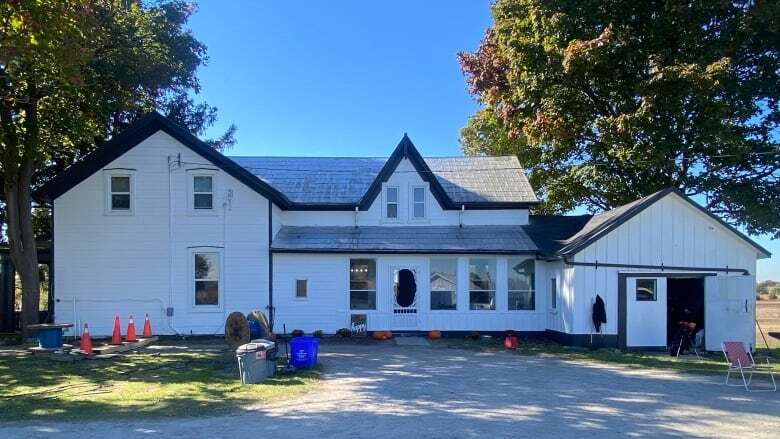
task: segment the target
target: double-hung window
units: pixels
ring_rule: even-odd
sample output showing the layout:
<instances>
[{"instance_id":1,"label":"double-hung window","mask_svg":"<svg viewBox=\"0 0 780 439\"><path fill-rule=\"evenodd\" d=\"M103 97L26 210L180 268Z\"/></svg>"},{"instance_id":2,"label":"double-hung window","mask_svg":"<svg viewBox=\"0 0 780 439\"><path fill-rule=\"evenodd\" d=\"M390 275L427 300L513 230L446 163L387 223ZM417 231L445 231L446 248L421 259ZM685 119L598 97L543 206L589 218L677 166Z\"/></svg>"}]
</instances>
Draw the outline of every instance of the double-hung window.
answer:
<instances>
[{"instance_id":1,"label":"double-hung window","mask_svg":"<svg viewBox=\"0 0 780 439\"><path fill-rule=\"evenodd\" d=\"M193 208L196 210L213 210L213 176L209 175L195 175L192 180L193 184Z\"/></svg>"},{"instance_id":2,"label":"double-hung window","mask_svg":"<svg viewBox=\"0 0 780 439\"><path fill-rule=\"evenodd\" d=\"M508 258L508 310L535 310L535 263L534 259Z\"/></svg>"},{"instance_id":3,"label":"double-hung window","mask_svg":"<svg viewBox=\"0 0 780 439\"><path fill-rule=\"evenodd\" d=\"M105 179L105 213L111 215L133 215L135 200L134 188L135 184L134 177L135 172L131 169L110 169L104 171Z\"/></svg>"},{"instance_id":4,"label":"double-hung window","mask_svg":"<svg viewBox=\"0 0 780 439\"><path fill-rule=\"evenodd\" d=\"M426 201L425 203L426 188L423 186L419 186L417 187L413 187L412 192L412 200L413 198L412 209L413 219L424 219L426 216Z\"/></svg>"},{"instance_id":5,"label":"double-hung window","mask_svg":"<svg viewBox=\"0 0 780 439\"><path fill-rule=\"evenodd\" d=\"M431 310L455 310L457 307L457 258L432 258L430 261L430 304Z\"/></svg>"},{"instance_id":6,"label":"double-hung window","mask_svg":"<svg viewBox=\"0 0 780 439\"><path fill-rule=\"evenodd\" d=\"M398 219L399 193L399 187L386 187L385 190L385 216L387 219L394 220Z\"/></svg>"},{"instance_id":7,"label":"double-hung window","mask_svg":"<svg viewBox=\"0 0 780 439\"><path fill-rule=\"evenodd\" d=\"M376 309L376 259L350 259L350 309L355 310L372 310Z\"/></svg>"},{"instance_id":8,"label":"double-hung window","mask_svg":"<svg viewBox=\"0 0 780 439\"><path fill-rule=\"evenodd\" d=\"M469 262L469 308L472 310L496 310L496 305L495 299L496 295L496 260L491 258L471 258Z\"/></svg>"},{"instance_id":9,"label":"double-hung window","mask_svg":"<svg viewBox=\"0 0 780 439\"><path fill-rule=\"evenodd\" d=\"M201 251L193 251L194 275L194 304L197 306L220 306L220 264L221 256L219 252Z\"/></svg>"}]
</instances>

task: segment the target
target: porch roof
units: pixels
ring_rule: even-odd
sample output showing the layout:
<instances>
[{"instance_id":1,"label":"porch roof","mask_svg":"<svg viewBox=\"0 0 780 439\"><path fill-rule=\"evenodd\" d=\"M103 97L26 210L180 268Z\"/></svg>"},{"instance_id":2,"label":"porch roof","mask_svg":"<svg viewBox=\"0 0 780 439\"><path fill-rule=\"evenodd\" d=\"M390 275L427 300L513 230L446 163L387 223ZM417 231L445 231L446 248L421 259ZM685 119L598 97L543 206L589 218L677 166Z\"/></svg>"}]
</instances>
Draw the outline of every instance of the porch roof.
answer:
<instances>
[{"instance_id":1,"label":"porch roof","mask_svg":"<svg viewBox=\"0 0 780 439\"><path fill-rule=\"evenodd\" d=\"M399 226L334 227L311 227L283 226L273 240L271 251L278 253L391 253L414 254L532 254L537 252L537 247L521 226Z\"/></svg>"}]
</instances>

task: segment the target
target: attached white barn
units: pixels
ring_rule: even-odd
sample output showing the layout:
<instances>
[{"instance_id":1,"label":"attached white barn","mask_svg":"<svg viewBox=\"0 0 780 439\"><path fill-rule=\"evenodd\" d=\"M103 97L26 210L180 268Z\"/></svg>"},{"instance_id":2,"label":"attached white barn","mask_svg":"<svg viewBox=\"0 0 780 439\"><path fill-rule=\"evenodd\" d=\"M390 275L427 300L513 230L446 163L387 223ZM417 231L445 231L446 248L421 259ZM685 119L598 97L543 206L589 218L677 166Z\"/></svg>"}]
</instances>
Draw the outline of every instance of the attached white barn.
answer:
<instances>
[{"instance_id":1,"label":"attached white barn","mask_svg":"<svg viewBox=\"0 0 780 439\"><path fill-rule=\"evenodd\" d=\"M146 117L50 182L40 193L52 202L54 215L53 267L56 322L89 323L93 334L108 334L115 314L141 316L148 313L157 331L166 334L220 334L227 314L233 311L265 310L271 317L276 330L333 331L363 321L369 330L420 331L497 331L546 332L565 343L647 348L665 346L681 308L704 329L707 348L714 349L726 338L753 342L754 278L757 258L769 257L769 253L674 190L663 191L597 216L534 216L528 212L538 201L515 157L422 158L406 135L388 158L225 157L156 113ZM593 339L592 305L597 294L604 300L607 322Z\"/></svg>"}]
</instances>

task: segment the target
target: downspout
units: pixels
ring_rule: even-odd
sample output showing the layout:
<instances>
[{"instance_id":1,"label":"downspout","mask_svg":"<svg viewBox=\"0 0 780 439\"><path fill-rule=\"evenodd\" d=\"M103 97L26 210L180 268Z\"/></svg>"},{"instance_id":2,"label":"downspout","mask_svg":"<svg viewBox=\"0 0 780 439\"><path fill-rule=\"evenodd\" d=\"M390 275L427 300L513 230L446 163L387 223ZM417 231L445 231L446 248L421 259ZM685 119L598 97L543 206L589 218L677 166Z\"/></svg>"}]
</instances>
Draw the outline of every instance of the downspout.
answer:
<instances>
[{"instance_id":1,"label":"downspout","mask_svg":"<svg viewBox=\"0 0 780 439\"><path fill-rule=\"evenodd\" d=\"M275 316L275 310L273 304L273 254L271 250L273 235L273 203L268 199L268 259L269 263L268 270L268 300L269 322L271 331L273 332Z\"/></svg>"},{"instance_id":2,"label":"downspout","mask_svg":"<svg viewBox=\"0 0 780 439\"><path fill-rule=\"evenodd\" d=\"M50 229L49 263L49 293L48 291L49 298L48 302L49 308L49 321L52 323L56 322L55 317L56 304L54 286L55 277L54 260L54 217L54 199L51 202ZM78 328L74 328L74 334L78 333Z\"/></svg>"},{"instance_id":3,"label":"downspout","mask_svg":"<svg viewBox=\"0 0 780 439\"><path fill-rule=\"evenodd\" d=\"M465 204L462 204L461 207L459 214L459 228L462 228L463 226L463 217L465 210Z\"/></svg>"},{"instance_id":4,"label":"downspout","mask_svg":"<svg viewBox=\"0 0 780 439\"><path fill-rule=\"evenodd\" d=\"M172 273L173 269L173 213L172 202L173 198L172 191L172 178L174 166L180 166L181 159L179 154L175 163L170 155L167 157L169 177L168 180L168 207L169 211L168 232L168 269L169 291L168 306L164 311L167 318L168 327L178 336L182 336L181 332L174 327L174 316L175 310L173 306L174 289L173 284L173 277Z\"/></svg>"}]
</instances>

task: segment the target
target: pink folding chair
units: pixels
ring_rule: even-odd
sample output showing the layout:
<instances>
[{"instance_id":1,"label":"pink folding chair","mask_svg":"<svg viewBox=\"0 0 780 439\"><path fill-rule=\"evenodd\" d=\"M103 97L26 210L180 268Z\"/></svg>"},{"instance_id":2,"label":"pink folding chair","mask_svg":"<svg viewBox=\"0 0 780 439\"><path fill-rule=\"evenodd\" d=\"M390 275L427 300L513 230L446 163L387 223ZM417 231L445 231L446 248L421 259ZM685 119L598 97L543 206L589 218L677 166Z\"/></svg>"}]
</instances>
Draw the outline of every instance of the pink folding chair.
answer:
<instances>
[{"instance_id":1,"label":"pink folding chair","mask_svg":"<svg viewBox=\"0 0 780 439\"><path fill-rule=\"evenodd\" d=\"M773 369L768 357L765 358L765 362L757 363L751 353L745 349L745 345L741 342L730 341L722 342L722 347L728 366L728 370L726 380L726 385L731 386L744 386L747 391L776 391L777 388L773 373ZM753 373L768 373L773 387L760 389L750 387L753 375ZM743 381L743 385L735 384L729 384L730 375L732 371L739 371ZM748 376L745 376L746 372Z\"/></svg>"}]
</instances>

